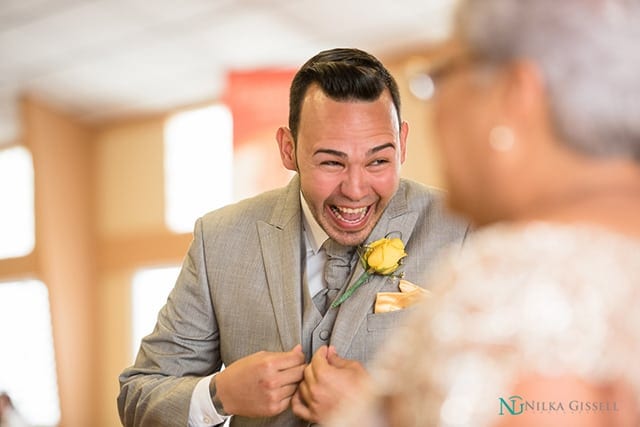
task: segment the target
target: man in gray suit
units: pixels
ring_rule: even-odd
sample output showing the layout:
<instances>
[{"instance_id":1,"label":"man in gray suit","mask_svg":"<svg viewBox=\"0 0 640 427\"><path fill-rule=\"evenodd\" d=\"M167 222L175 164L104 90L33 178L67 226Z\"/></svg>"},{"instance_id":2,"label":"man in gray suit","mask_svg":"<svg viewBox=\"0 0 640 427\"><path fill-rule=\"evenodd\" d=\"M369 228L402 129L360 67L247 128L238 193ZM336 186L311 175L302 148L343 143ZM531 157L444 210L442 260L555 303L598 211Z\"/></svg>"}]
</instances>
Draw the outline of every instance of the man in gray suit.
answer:
<instances>
[{"instance_id":1,"label":"man in gray suit","mask_svg":"<svg viewBox=\"0 0 640 427\"><path fill-rule=\"evenodd\" d=\"M405 316L405 310L375 314L373 309L378 292L398 292L398 277L374 274L337 308L330 305L361 277L365 268L358 260L361 247L388 236L401 238L407 254L397 272L420 286L428 286L429 263L443 246L462 242L467 226L446 213L439 195L419 184L400 178L400 167L406 156L407 123L401 120L399 92L394 79L376 58L358 49L334 49L319 53L304 64L291 85L289 126L276 131L283 166L298 173L285 188L275 190L207 214L196 222L193 240L175 286L152 333L143 340L135 365L122 372L118 408L124 426L210 426L220 424L231 416L231 426L305 426L312 422L322 422L327 413L350 392L350 384L366 375L365 366L383 346L389 332ZM329 260L340 259L343 278L324 278L322 272Z\"/></svg>"}]
</instances>

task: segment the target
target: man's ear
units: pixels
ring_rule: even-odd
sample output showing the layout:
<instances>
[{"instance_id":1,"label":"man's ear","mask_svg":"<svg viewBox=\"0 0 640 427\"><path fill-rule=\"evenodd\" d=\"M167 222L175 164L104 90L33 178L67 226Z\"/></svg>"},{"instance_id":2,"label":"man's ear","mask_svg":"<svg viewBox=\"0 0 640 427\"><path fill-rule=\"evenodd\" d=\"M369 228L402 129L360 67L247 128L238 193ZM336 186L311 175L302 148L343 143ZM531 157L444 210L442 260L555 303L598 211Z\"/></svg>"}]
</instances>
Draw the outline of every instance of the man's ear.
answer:
<instances>
[{"instance_id":1,"label":"man's ear","mask_svg":"<svg viewBox=\"0 0 640 427\"><path fill-rule=\"evenodd\" d=\"M276 139L278 143L281 160L284 167L289 170L297 172L295 153L295 142L291 132L287 127L280 127L277 132Z\"/></svg>"},{"instance_id":2,"label":"man's ear","mask_svg":"<svg viewBox=\"0 0 640 427\"><path fill-rule=\"evenodd\" d=\"M406 145L409 129L408 123L404 120L401 124L400 131L400 136L399 140L400 144L400 163L403 164L406 158Z\"/></svg>"}]
</instances>

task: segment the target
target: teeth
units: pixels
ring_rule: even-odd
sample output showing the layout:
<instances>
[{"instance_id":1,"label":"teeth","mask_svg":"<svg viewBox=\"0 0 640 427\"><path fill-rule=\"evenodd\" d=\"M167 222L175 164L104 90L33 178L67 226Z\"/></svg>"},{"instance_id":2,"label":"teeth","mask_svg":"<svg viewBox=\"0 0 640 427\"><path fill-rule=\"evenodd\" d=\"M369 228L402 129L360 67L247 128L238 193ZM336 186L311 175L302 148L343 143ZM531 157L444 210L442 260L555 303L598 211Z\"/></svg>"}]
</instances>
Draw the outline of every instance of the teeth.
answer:
<instances>
[{"instance_id":1,"label":"teeth","mask_svg":"<svg viewBox=\"0 0 640 427\"><path fill-rule=\"evenodd\" d=\"M349 208L332 206L331 208L335 215L341 220L346 222L355 224L362 220L368 211L368 207L356 208ZM345 218L345 216L349 216L351 218Z\"/></svg>"},{"instance_id":2,"label":"teeth","mask_svg":"<svg viewBox=\"0 0 640 427\"><path fill-rule=\"evenodd\" d=\"M358 208L354 209L350 208L346 208L336 207L340 212L347 214L362 214L366 213L367 207Z\"/></svg>"}]
</instances>

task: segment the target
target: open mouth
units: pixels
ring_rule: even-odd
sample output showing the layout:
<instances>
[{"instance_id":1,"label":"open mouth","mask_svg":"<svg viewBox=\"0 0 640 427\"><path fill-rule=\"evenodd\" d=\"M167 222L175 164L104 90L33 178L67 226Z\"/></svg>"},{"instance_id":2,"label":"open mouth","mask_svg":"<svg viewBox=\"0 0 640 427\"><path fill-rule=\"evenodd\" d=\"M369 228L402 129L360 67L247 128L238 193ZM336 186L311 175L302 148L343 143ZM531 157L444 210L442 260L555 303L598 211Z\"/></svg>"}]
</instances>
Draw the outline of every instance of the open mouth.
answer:
<instances>
[{"instance_id":1,"label":"open mouth","mask_svg":"<svg viewBox=\"0 0 640 427\"><path fill-rule=\"evenodd\" d=\"M330 210L338 222L349 227L357 226L365 222L371 210L371 206L367 206L356 208L342 207L331 205Z\"/></svg>"}]
</instances>

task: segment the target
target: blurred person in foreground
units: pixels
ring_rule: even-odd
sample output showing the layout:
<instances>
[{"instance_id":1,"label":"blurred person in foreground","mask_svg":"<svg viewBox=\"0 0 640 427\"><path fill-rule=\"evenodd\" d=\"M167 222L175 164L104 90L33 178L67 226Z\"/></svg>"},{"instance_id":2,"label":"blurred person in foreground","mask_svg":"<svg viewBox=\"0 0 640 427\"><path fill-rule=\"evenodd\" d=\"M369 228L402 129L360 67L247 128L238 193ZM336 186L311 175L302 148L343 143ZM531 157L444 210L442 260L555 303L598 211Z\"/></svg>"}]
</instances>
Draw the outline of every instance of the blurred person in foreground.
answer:
<instances>
[{"instance_id":1,"label":"blurred person in foreground","mask_svg":"<svg viewBox=\"0 0 640 427\"><path fill-rule=\"evenodd\" d=\"M373 381L361 393L363 400L343 406L329 427L360 426L639 426L640 372L640 92L640 2L621 0L462 0L456 22L457 50L434 71L436 124L445 161L450 205L470 218L479 228L466 242L462 252L443 259L435 276L435 296L428 298L371 369Z\"/></svg>"},{"instance_id":2,"label":"blurred person in foreground","mask_svg":"<svg viewBox=\"0 0 640 427\"><path fill-rule=\"evenodd\" d=\"M289 125L276 131L283 167L298 173L287 186L204 215L195 225L194 238L176 284L158 318L154 332L143 340L135 364L120 375L121 390L118 402L121 419L125 426L208 426L220 424L231 416L231 426L304 426L319 421L367 375L365 368L393 329L403 318L406 310L388 312L376 309L379 294L401 300L422 288L402 292L400 275L425 287L430 284L422 280L430 262L444 245L461 243L466 231L466 223L447 214L438 193L399 176L406 155L407 123L401 119L399 94L395 80L376 58L358 49L333 49L319 53L302 66L291 84Z\"/></svg>"},{"instance_id":3,"label":"blurred person in foreground","mask_svg":"<svg viewBox=\"0 0 640 427\"><path fill-rule=\"evenodd\" d=\"M5 392L0 392L0 427L28 427L27 423L23 419L14 406L12 401L9 395Z\"/></svg>"}]
</instances>

